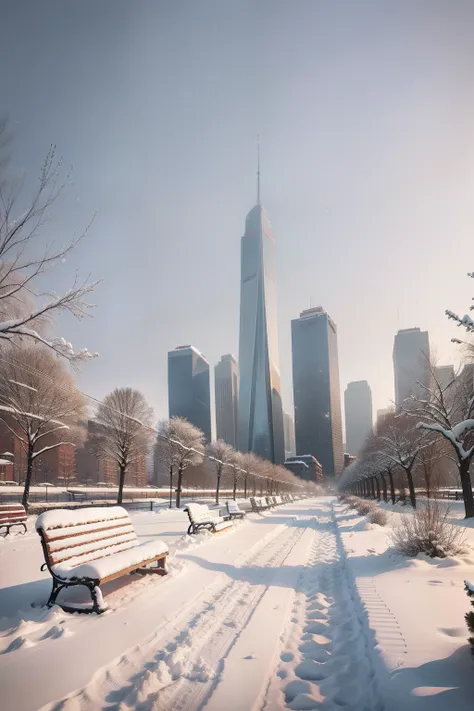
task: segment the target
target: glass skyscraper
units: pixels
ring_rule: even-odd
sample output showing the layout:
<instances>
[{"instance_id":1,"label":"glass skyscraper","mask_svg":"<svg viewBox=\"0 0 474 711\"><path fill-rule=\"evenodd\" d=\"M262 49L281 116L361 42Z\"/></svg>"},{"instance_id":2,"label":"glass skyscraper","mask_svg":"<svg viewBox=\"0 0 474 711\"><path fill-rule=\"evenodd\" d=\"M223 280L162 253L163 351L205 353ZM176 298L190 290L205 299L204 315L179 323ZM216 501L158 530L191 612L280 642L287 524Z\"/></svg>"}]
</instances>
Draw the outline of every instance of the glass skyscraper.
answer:
<instances>
[{"instance_id":1,"label":"glass skyscraper","mask_svg":"<svg viewBox=\"0 0 474 711\"><path fill-rule=\"evenodd\" d=\"M240 384L239 388L238 435L239 450L243 452L250 451L275 463L284 463L284 442L283 417L280 387L276 301L276 265L275 244L268 216L258 200L258 204L247 215L244 235L241 240L241 291L240 314L239 369Z\"/></svg>"},{"instance_id":2,"label":"glass skyscraper","mask_svg":"<svg viewBox=\"0 0 474 711\"><path fill-rule=\"evenodd\" d=\"M344 459L338 361L336 325L322 307L315 307L302 312L300 318L292 320L292 345L296 451L298 455L310 454L320 462L325 475L337 476L343 471Z\"/></svg>"},{"instance_id":3,"label":"glass skyscraper","mask_svg":"<svg viewBox=\"0 0 474 711\"><path fill-rule=\"evenodd\" d=\"M181 346L168 353L168 381L169 403L169 417L179 416L185 418L204 433L207 442L211 441L210 381L209 364L203 355L193 346Z\"/></svg>"}]
</instances>

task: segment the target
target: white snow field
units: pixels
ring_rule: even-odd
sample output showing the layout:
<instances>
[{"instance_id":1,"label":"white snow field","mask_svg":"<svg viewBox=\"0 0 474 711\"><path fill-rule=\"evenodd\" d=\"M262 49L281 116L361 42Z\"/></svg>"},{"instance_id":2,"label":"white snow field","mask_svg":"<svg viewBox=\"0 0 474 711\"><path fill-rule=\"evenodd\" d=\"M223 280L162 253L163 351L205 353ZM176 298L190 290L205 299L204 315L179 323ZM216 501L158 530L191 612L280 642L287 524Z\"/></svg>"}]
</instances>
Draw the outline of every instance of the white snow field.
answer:
<instances>
[{"instance_id":1,"label":"white snow field","mask_svg":"<svg viewBox=\"0 0 474 711\"><path fill-rule=\"evenodd\" d=\"M464 578L474 580L474 528L466 528L466 538L473 548L461 557L439 560L406 558L390 552L386 529L371 524L329 496L291 503L262 514L250 514L230 530L216 535L204 532L192 537L184 535L189 521L185 513L177 510L130 514L140 542L163 540L170 548L168 577L127 575L102 587L108 610L102 615L66 614L57 605L49 610L42 606L50 593L50 573L39 571L44 558L32 518L25 536L15 532L0 541L0 708L4 711L86 711L112 709L116 711L270 711L279 710L428 711L474 709L474 659L469 651L464 615L471 607L462 587ZM77 588L67 593L69 601L88 602L87 592ZM400 515L391 513L391 525Z\"/></svg>"}]
</instances>

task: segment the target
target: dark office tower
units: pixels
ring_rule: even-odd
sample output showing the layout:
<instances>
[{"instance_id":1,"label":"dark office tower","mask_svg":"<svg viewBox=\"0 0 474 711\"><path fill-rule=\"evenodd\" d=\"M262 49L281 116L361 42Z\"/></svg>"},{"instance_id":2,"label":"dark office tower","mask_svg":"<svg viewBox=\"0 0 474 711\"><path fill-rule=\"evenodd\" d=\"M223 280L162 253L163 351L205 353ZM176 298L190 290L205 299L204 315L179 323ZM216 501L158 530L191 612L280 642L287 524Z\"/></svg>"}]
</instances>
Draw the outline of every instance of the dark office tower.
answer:
<instances>
[{"instance_id":1,"label":"dark office tower","mask_svg":"<svg viewBox=\"0 0 474 711\"><path fill-rule=\"evenodd\" d=\"M241 287L240 318L238 434L239 450L243 452L251 451L264 458L280 464L284 463L284 446L283 417L280 387L276 301L276 282L275 243L268 217L260 202L258 188L257 195L257 204L247 215L244 235L241 240Z\"/></svg>"},{"instance_id":2,"label":"dark office tower","mask_svg":"<svg viewBox=\"0 0 474 711\"><path fill-rule=\"evenodd\" d=\"M423 397L427 394L425 388L430 386L430 373L429 364L430 352L428 331L421 332L419 328L399 330L394 339L393 358L395 382L395 407L400 408L405 400L411 396L418 397Z\"/></svg>"},{"instance_id":3,"label":"dark office tower","mask_svg":"<svg viewBox=\"0 0 474 711\"><path fill-rule=\"evenodd\" d=\"M215 378L216 431L217 439L221 439L237 450L237 429L238 395L238 371L237 362L233 355L228 354L222 356L219 362L214 368Z\"/></svg>"},{"instance_id":4,"label":"dark office tower","mask_svg":"<svg viewBox=\"0 0 474 711\"><path fill-rule=\"evenodd\" d=\"M336 326L327 313L321 306L301 312L300 318L292 320L293 386L294 390L296 454L310 454L321 463L325 476L337 476L343 471L344 459L338 361Z\"/></svg>"},{"instance_id":5,"label":"dark office tower","mask_svg":"<svg viewBox=\"0 0 474 711\"><path fill-rule=\"evenodd\" d=\"M177 416L184 417L204 433L206 441L211 442L210 384L209 373L209 364L203 355L194 346L181 346L168 353L168 381L169 403L169 417Z\"/></svg>"},{"instance_id":6,"label":"dark office tower","mask_svg":"<svg viewBox=\"0 0 474 711\"><path fill-rule=\"evenodd\" d=\"M370 387L367 381L355 381L349 383L345 391L345 413L346 435L346 452L352 455L358 455L367 437L372 431L373 427L372 422L372 396Z\"/></svg>"}]
</instances>

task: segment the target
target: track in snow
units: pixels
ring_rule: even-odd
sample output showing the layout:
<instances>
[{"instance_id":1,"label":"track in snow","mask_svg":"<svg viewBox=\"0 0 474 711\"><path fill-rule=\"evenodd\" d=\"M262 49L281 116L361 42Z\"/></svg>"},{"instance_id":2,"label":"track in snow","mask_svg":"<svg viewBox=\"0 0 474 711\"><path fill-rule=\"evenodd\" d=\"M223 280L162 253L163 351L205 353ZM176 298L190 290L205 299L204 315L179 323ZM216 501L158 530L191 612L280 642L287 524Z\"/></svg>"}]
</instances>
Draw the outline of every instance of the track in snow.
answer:
<instances>
[{"instance_id":1,"label":"track in snow","mask_svg":"<svg viewBox=\"0 0 474 711\"><path fill-rule=\"evenodd\" d=\"M173 709L173 711L198 711L211 696L226 656L249 621L271 582L273 573L285 560L305 531L305 527L285 525L262 539L240 558L235 568L236 578L229 580L228 576L219 575L215 584L188 609L186 614L164 626L145 651L137 648L124 655L106 670L101 670L86 688L46 707L51 711L92 711L98 708L119 711L152 711Z\"/></svg>"},{"instance_id":2,"label":"track in snow","mask_svg":"<svg viewBox=\"0 0 474 711\"><path fill-rule=\"evenodd\" d=\"M332 508L327 507L327 516L320 516L308 565L302 576L296 593L291 624L285 636L280 662L268 686L263 711L290 709L297 711L324 709L328 711L383 711L384 707L379 692L373 665L373 639L355 586L346 568L345 555L339 538Z\"/></svg>"}]
</instances>

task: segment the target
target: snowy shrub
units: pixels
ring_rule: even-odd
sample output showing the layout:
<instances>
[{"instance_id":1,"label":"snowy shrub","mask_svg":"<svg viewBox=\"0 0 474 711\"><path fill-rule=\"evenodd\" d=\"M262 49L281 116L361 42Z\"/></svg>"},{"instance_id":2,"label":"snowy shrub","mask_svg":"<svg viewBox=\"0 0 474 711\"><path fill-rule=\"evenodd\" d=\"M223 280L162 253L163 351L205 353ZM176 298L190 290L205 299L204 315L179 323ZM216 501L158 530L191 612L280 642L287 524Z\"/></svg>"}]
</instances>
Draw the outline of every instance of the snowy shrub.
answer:
<instances>
[{"instance_id":1,"label":"snowy shrub","mask_svg":"<svg viewBox=\"0 0 474 711\"><path fill-rule=\"evenodd\" d=\"M363 515L367 515L371 513L375 510L376 506L373 501L360 500L357 504L357 510L359 514Z\"/></svg>"},{"instance_id":2,"label":"snowy shrub","mask_svg":"<svg viewBox=\"0 0 474 711\"><path fill-rule=\"evenodd\" d=\"M378 507L374 507L370 512L368 516L370 523L376 524L380 526L385 526L388 522L388 516L387 512L383 509Z\"/></svg>"},{"instance_id":3,"label":"snowy shrub","mask_svg":"<svg viewBox=\"0 0 474 711\"><path fill-rule=\"evenodd\" d=\"M358 497L354 496L350 496L346 499L345 503L349 506L349 508L353 509L357 508L359 504L362 500Z\"/></svg>"},{"instance_id":4,"label":"snowy shrub","mask_svg":"<svg viewBox=\"0 0 474 711\"><path fill-rule=\"evenodd\" d=\"M419 553L423 553L431 557L438 557L443 558L447 556L462 553L465 549L463 529L447 521L449 509L443 511L437 502L433 501L424 508L418 509L412 514L403 515L398 526L394 528L391 534L391 540L398 552L408 556L415 556Z\"/></svg>"},{"instance_id":5,"label":"snowy shrub","mask_svg":"<svg viewBox=\"0 0 474 711\"><path fill-rule=\"evenodd\" d=\"M465 614L465 619L467 624L468 630L471 636L468 639L471 649L472 654L474 655L474 611L470 611ZM465 583L465 590L467 594L470 599L471 604L474 608L474 585L466 580Z\"/></svg>"}]
</instances>

